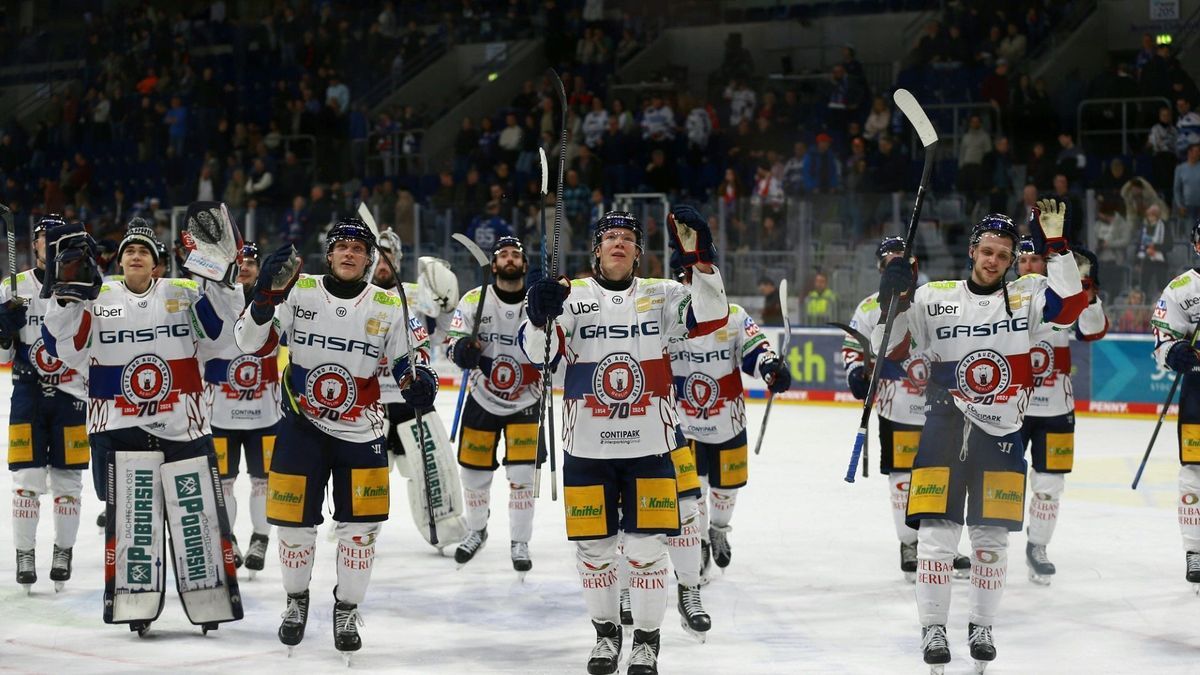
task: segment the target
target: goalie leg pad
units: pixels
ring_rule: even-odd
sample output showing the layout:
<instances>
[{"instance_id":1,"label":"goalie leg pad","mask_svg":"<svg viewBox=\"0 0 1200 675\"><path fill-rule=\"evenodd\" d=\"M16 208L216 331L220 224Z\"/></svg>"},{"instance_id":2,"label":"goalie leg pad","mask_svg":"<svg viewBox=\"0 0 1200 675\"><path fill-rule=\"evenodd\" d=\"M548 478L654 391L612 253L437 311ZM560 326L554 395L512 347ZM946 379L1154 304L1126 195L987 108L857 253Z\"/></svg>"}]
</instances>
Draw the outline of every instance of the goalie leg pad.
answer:
<instances>
[{"instance_id":1,"label":"goalie leg pad","mask_svg":"<svg viewBox=\"0 0 1200 675\"><path fill-rule=\"evenodd\" d=\"M463 490L446 429L439 414L425 414L420 418L424 428L425 449L423 453L419 444L420 432L415 418L399 426L398 432L405 450L404 456L409 463L407 475L409 510L415 526L427 541L429 536L427 504L425 494L425 472L429 472L434 520L439 543L461 542L468 533L463 519L464 507Z\"/></svg>"},{"instance_id":2,"label":"goalie leg pad","mask_svg":"<svg viewBox=\"0 0 1200 675\"><path fill-rule=\"evenodd\" d=\"M163 525L164 509L160 469L164 459L163 452L118 450L114 431L92 435L92 449L104 452L105 461L100 465L106 469L107 521L105 527L105 572L104 623L128 623L138 621L152 621L158 618L164 601L166 567L165 552L166 531Z\"/></svg>"}]
</instances>

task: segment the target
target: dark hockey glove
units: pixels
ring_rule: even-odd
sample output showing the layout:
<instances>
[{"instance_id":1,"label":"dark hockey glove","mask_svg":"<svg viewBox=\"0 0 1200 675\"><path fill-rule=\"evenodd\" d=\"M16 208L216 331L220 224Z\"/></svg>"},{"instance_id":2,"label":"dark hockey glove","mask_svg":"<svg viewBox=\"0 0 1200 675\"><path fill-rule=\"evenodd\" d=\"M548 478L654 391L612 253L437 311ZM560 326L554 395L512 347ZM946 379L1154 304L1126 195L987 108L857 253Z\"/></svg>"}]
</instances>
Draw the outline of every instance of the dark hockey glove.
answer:
<instances>
[{"instance_id":1,"label":"dark hockey glove","mask_svg":"<svg viewBox=\"0 0 1200 675\"><path fill-rule=\"evenodd\" d=\"M68 302L93 300L98 296L102 282L102 276L97 263L98 249L96 243L81 223L76 222L52 227L46 232L46 247L47 273L40 297L47 298L54 297Z\"/></svg>"},{"instance_id":2,"label":"dark hockey glove","mask_svg":"<svg viewBox=\"0 0 1200 675\"><path fill-rule=\"evenodd\" d=\"M539 279L530 286L527 295L527 314L531 324L538 328L543 328L551 321L555 319L563 313L565 301L569 294L570 288L565 276L557 280L546 278Z\"/></svg>"},{"instance_id":3,"label":"dark hockey glove","mask_svg":"<svg viewBox=\"0 0 1200 675\"><path fill-rule=\"evenodd\" d=\"M1166 360L1167 366L1172 370L1181 373L1193 373L1200 372L1200 353L1185 341L1178 341L1172 346L1167 355Z\"/></svg>"},{"instance_id":4,"label":"dark hockey glove","mask_svg":"<svg viewBox=\"0 0 1200 675\"><path fill-rule=\"evenodd\" d=\"M886 310L893 296L899 297L898 311L905 311L911 302L916 283L917 273L917 267L915 261L910 262L900 258L894 258L885 267L881 276L879 289L878 302Z\"/></svg>"},{"instance_id":5,"label":"dark hockey glove","mask_svg":"<svg viewBox=\"0 0 1200 675\"><path fill-rule=\"evenodd\" d=\"M717 256L708 222L696 209L688 205L680 205L673 208L673 212L668 215L668 228L671 248L679 253L679 261L687 268L699 263L714 264Z\"/></svg>"},{"instance_id":6,"label":"dark hockey glove","mask_svg":"<svg viewBox=\"0 0 1200 675\"><path fill-rule=\"evenodd\" d=\"M406 402L416 410L423 410L433 405L439 386L437 374L429 365L421 363L417 364L415 370L415 379L407 357L396 359L393 369L393 375L401 388L401 393Z\"/></svg>"},{"instance_id":7,"label":"dark hockey glove","mask_svg":"<svg viewBox=\"0 0 1200 675\"><path fill-rule=\"evenodd\" d=\"M264 325L274 317L274 308L284 300L299 276L303 262L291 244L285 244L268 255L261 265L258 279L255 285L253 299L250 310L251 317L258 325Z\"/></svg>"},{"instance_id":8,"label":"dark hockey glove","mask_svg":"<svg viewBox=\"0 0 1200 675\"><path fill-rule=\"evenodd\" d=\"M10 301L0 305L0 341L6 341L10 344L19 337L19 332L27 323L28 304Z\"/></svg>"},{"instance_id":9,"label":"dark hockey glove","mask_svg":"<svg viewBox=\"0 0 1200 675\"><path fill-rule=\"evenodd\" d=\"M790 371L786 364L778 358L771 358L764 361L760 366L760 372L767 384L767 389L773 393L782 393L790 389L792 382Z\"/></svg>"},{"instance_id":10,"label":"dark hockey glove","mask_svg":"<svg viewBox=\"0 0 1200 675\"><path fill-rule=\"evenodd\" d=\"M452 361L460 368L466 370L471 370L478 366L482 352L482 347L479 342L468 337L462 337L454 345L452 352Z\"/></svg>"},{"instance_id":11,"label":"dark hockey glove","mask_svg":"<svg viewBox=\"0 0 1200 675\"><path fill-rule=\"evenodd\" d=\"M868 394L869 386L869 373L866 367L862 365L858 365L850 370L847 374L847 383L850 390L854 397L859 400L864 400Z\"/></svg>"}]
</instances>

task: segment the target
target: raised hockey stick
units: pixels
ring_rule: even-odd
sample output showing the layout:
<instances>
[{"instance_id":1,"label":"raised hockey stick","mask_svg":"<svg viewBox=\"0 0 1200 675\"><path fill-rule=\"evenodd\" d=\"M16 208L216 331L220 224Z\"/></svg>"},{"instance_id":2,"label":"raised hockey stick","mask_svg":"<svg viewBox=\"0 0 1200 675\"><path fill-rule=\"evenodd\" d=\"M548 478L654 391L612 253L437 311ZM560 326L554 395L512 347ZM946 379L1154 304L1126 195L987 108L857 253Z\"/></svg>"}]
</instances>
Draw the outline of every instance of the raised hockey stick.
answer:
<instances>
[{"instance_id":1,"label":"raised hockey stick","mask_svg":"<svg viewBox=\"0 0 1200 675\"><path fill-rule=\"evenodd\" d=\"M1144 470L1168 410L1183 377L1183 372L1178 372L1175 377L1159 415L1153 432L1145 452L1137 470L1131 486L1133 490L1137 489ZM1192 336L1190 343L1194 347L1200 334L1200 328Z\"/></svg>"},{"instance_id":2,"label":"raised hockey stick","mask_svg":"<svg viewBox=\"0 0 1200 675\"><path fill-rule=\"evenodd\" d=\"M827 325L841 329L857 342L860 344L866 356L867 363L873 364L876 358L874 351L868 338L860 332L854 329L847 324L839 322L827 322Z\"/></svg>"},{"instance_id":3,"label":"raised hockey stick","mask_svg":"<svg viewBox=\"0 0 1200 675\"><path fill-rule=\"evenodd\" d=\"M432 500L432 490L430 475L430 462L427 456L427 440L421 412L414 407L414 412L421 451L426 504L428 514L429 540L435 547L438 543ZM411 337L411 316L405 292L397 269L389 258L380 253L379 257L385 262L391 271L396 282L403 313L406 346L411 378L415 381L416 374L415 350ZM365 203L360 203L358 214L378 241L380 237L380 231L373 216Z\"/></svg>"},{"instance_id":4,"label":"raised hockey stick","mask_svg":"<svg viewBox=\"0 0 1200 675\"><path fill-rule=\"evenodd\" d=\"M784 327L784 333L779 346L778 358L785 359L788 345L790 341L791 326L788 311L787 288L787 279L781 279L779 286L779 291L781 303L781 310ZM766 407L754 451L756 455L760 453L775 394L774 392L769 392Z\"/></svg>"},{"instance_id":5,"label":"raised hockey stick","mask_svg":"<svg viewBox=\"0 0 1200 675\"><path fill-rule=\"evenodd\" d=\"M488 276L491 266L490 261L481 249L470 239L461 233L453 233L452 238L465 247L478 262L484 273L484 282L481 286L479 300L474 317L474 321L470 335L468 339L473 343L478 337L479 330L488 288ZM468 386L469 369L463 368L457 402L450 437L451 442L455 440L460 422Z\"/></svg>"},{"instance_id":6,"label":"raised hockey stick","mask_svg":"<svg viewBox=\"0 0 1200 675\"><path fill-rule=\"evenodd\" d=\"M12 295L11 300L14 306L22 306L27 300L17 295L17 268L16 237L11 209L6 205L0 203L0 221L2 221L7 245L8 276L10 281L10 287Z\"/></svg>"},{"instance_id":7,"label":"raised hockey stick","mask_svg":"<svg viewBox=\"0 0 1200 675\"><path fill-rule=\"evenodd\" d=\"M539 211L541 243L541 263L544 268L546 256L546 247L545 198L548 193L548 163L544 148L539 147L540 179L540 187L541 207ZM548 456L549 452L546 433L539 426L537 454L535 458L534 499L540 498L541 468L543 458ZM548 398L544 386L538 402L539 423L546 415L547 403L551 404L549 409L550 425L549 434L553 436L553 417L552 394Z\"/></svg>"},{"instance_id":8,"label":"raised hockey stick","mask_svg":"<svg viewBox=\"0 0 1200 675\"><path fill-rule=\"evenodd\" d=\"M938 136L930 120L914 97L906 89L897 89L894 95L894 101L915 129L924 148L924 159L923 170L907 232L902 257L907 260L910 254L918 223L926 189L930 178ZM855 474L861 457L863 461L863 477L869 476L867 457L864 452L870 416L881 373L883 359L877 358L872 369L871 378L847 472L844 481L851 483L855 482ZM888 303L881 350L882 354L887 353L897 307L897 298L893 296Z\"/></svg>"}]
</instances>

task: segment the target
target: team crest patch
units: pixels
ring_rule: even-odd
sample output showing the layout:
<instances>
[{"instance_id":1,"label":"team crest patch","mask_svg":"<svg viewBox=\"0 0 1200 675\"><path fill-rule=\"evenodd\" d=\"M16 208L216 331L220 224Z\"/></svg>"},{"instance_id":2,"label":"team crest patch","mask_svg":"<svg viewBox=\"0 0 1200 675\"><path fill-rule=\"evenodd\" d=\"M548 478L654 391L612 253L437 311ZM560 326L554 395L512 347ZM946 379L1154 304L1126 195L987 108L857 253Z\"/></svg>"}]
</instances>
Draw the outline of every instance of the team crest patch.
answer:
<instances>
[{"instance_id":1,"label":"team crest patch","mask_svg":"<svg viewBox=\"0 0 1200 675\"><path fill-rule=\"evenodd\" d=\"M358 393L355 379L347 369L338 364L324 364L310 371L307 376L302 402L314 416L334 420L351 417L351 412L355 407Z\"/></svg>"},{"instance_id":2,"label":"team crest patch","mask_svg":"<svg viewBox=\"0 0 1200 675\"><path fill-rule=\"evenodd\" d=\"M1012 379L1011 367L1004 356L990 349L974 351L960 360L956 369L956 381L958 389L973 402L981 402L985 399L1006 391Z\"/></svg>"},{"instance_id":3,"label":"team crest patch","mask_svg":"<svg viewBox=\"0 0 1200 675\"><path fill-rule=\"evenodd\" d=\"M136 357L125 366L121 374L121 394L115 398L114 402L120 409L123 415L151 415L160 412L170 412L178 401L178 394L173 391L173 378L169 363L153 353Z\"/></svg>"},{"instance_id":4,"label":"team crest patch","mask_svg":"<svg viewBox=\"0 0 1200 675\"><path fill-rule=\"evenodd\" d=\"M645 414L649 396L644 394L645 388L645 375L639 362L629 353L617 353L605 357L596 367L593 376L592 387L593 395L585 396L586 407L593 411L593 416L625 419L630 416L639 416Z\"/></svg>"},{"instance_id":5,"label":"team crest patch","mask_svg":"<svg viewBox=\"0 0 1200 675\"><path fill-rule=\"evenodd\" d=\"M228 398L244 400L259 398L264 387L262 383L263 374L261 360L251 355L243 355L230 361L226 373L226 381L222 388Z\"/></svg>"},{"instance_id":6,"label":"team crest patch","mask_svg":"<svg viewBox=\"0 0 1200 675\"><path fill-rule=\"evenodd\" d=\"M49 354L44 345L44 341L39 336L29 348L30 360L37 369L41 377L45 379L53 378L52 376L61 376L67 373L68 369L63 362Z\"/></svg>"},{"instance_id":7,"label":"team crest patch","mask_svg":"<svg viewBox=\"0 0 1200 675\"><path fill-rule=\"evenodd\" d=\"M1043 383L1053 375L1054 371L1054 349L1047 341L1041 341L1030 348L1030 354L1031 368L1035 383Z\"/></svg>"},{"instance_id":8,"label":"team crest patch","mask_svg":"<svg viewBox=\"0 0 1200 675\"><path fill-rule=\"evenodd\" d=\"M683 384L683 395L680 401L681 407L688 416L706 419L720 412L724 402L720 397L720 385L715 379L708 375L700 372L693 372L688 375Z\"/></svg>"},{"instance_id":9,"label":"team crest patch","mask_svg":"<svg viewBox=\"0 0 1200 675\"><path fill-rule=\"evenodd\" d=\"M911 384L908 388L909 393L918 394L922 393L925 389L928 383L929 373L929 365L927 360L920 356L912 356L903 363L907 381L906 385Z\"/></svg>"},{"instance_id":10,"label":"team crest patch","mask_svg":"<svg viewBox=\"0 0 1200 675\"><path fill-rule=\"evenodd\" d=\"M488 388L498 394L509 394L519 389L522 384L522 370L520 364L512 357L508 355L499 355L493 360L487 380Z\"/></svg>"}]
</instances>

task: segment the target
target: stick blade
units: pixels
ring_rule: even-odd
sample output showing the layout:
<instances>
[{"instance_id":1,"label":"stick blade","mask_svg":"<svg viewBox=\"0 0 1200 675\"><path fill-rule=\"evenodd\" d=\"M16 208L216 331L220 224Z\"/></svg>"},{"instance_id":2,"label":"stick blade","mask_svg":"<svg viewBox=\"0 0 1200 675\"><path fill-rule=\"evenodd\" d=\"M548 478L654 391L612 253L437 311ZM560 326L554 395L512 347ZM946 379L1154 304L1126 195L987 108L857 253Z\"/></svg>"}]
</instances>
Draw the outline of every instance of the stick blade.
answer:
<instances>
[{"instance_id":1,"label":"stick blade","mask_svg":"<svg viewBox=\"0 0 1200 675\"><path fill-rule=\"evenodd\" d=\"M453 239L465 247L482 267L486 268L490 267L491 262L479 246L472 240L461 233L455 233L451 235Z\"/></svg>"},{"instance_id":2,"label":"stick blade","mask_svg":"<svg viewBox=\"0 0 1200 675\"><path fill-rule=\"evenodd\" d=\"M540 177L540 193L544 198L548 193L548 163L546 154L544 148L539 147Z\"/></svg>"},{"instance_id":3,"label":"stick blade","mask_svg":"<svg viewBox=\"0 0 1200 675\"><path fill-rule=\"evenodd\" d=\"M781 312L783 321L786 327L790 325L790 321L788 311L789 307L788 298L788 283L786 278L780 280L778 288L781 304Z\"/></svg>"},{"instance_id":4,"label":"stick blade","mask_svg":"<svg viewBox=\"0 0 1200 675\"><path fill-rule=\"evenodd\" d=\"M376 238L378 240L380 233L376 222L365 202L359 204L357 212L359 216L368 227Z\"/></svg>"},{"instance_id":5,"label":"stick blade","mask_svg":"<svg viewBox=\"0 0 1200 675\"><path fill-rule=\"evenodd\" d=\"M893 96L896 104L913 126L921 140L924 147L928 147L938 141L937 133L927 115L913 96L908 90L901 88L896 90Z\"/></svg>"}]
</instances>

